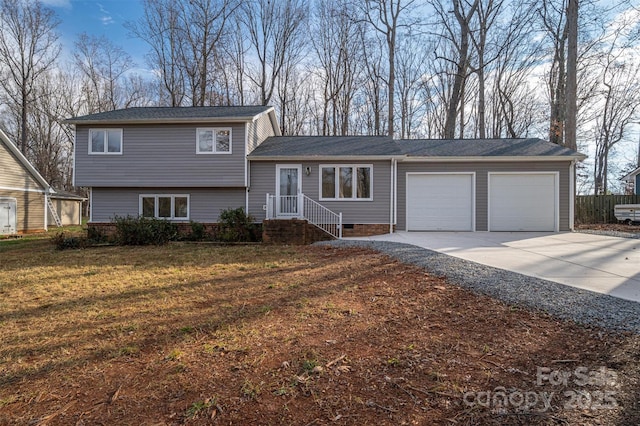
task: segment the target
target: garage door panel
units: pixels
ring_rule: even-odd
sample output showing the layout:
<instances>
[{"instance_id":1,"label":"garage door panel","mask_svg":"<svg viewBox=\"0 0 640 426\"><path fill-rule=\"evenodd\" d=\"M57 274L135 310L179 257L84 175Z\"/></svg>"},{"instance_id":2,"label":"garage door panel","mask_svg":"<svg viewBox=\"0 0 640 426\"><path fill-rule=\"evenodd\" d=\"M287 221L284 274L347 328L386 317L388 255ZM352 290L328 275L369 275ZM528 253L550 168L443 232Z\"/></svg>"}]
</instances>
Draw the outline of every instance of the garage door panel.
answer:
<instances>
[{"instance_id":1,"label":"garage door panel","mask_svg":"<svg viewBox=\"0 0 640 426\"><path fill-rule=\"evenodd\" d=\"M407 176L407 229L411 231L473 231L473 176L469 174L416 174Z\"/></svg>"},{"instance_id":2,"label":"garage door panel","mask_svg":"<svg viewBox=\"0 0 640 426\"><path fill-rule=\"evenodd\" d=\"M490 231L556 231L557 205L556 174L524 174L491 174L489 178L489 199Z\"/></svg>"}]
</instances>

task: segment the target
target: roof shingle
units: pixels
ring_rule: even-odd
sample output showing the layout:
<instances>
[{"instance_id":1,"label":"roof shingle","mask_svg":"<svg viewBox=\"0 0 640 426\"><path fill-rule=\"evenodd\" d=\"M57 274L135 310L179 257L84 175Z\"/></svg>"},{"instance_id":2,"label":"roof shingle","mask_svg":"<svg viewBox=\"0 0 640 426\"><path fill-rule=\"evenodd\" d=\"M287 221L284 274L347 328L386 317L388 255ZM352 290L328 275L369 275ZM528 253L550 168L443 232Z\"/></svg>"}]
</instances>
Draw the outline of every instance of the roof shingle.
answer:
<instances>
[{"instance_id":1,"label":"roof shingle","mask_svg":"<svg viewBox=\"0 0 640 426\"><path fill-rule=\"evenodd\" d=\"M107 123L112 122L125 122L129 121L133 122L172 121L194 121L200 119L226 119L249 120L257 115L267 111L273 107L268 106L213 106L209 107L136 107L103 112L76 117L66 120L67 123L74 124L101 122Z\"/></svg>"}]
</instances>

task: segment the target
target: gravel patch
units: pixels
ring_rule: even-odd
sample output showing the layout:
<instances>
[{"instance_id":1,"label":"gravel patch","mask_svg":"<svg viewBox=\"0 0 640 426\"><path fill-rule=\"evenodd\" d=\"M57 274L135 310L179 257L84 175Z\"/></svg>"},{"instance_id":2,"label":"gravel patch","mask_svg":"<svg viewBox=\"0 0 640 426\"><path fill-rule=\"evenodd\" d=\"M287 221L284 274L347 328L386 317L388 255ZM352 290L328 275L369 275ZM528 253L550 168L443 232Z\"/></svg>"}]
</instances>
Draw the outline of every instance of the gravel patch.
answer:
<instances>
[{"instance_id":1,"label":"gravel patch","mask_svg":"<svg viewBox=\"0 0 640 426\"><path fill-rule=\"evenodd\" d=\"M620 231L606 230L602 230L580 229L576 229L574 232L590 234L609 236L623 238L640 239L640 233L633 233Z\"/></svg>"},{"instance_id":2,"label":"gravel patch","mask_svg":"<svg viewBox=\"0 0 640 426\"><path fill-rule=\"evenodd\" d=\"M381 241L347 240L336 240L318 243L341 247L365 247L384 253L401 262L423 268L433 275L446 277L448 281L477 293L489 296L515 306L541 311L559 318L571 320L584 325L597 326L618 331L629 331L640 334L640 303L626 300L573 287L488 266L465 260L408 244Z\"/></svg>"}]
</instances>

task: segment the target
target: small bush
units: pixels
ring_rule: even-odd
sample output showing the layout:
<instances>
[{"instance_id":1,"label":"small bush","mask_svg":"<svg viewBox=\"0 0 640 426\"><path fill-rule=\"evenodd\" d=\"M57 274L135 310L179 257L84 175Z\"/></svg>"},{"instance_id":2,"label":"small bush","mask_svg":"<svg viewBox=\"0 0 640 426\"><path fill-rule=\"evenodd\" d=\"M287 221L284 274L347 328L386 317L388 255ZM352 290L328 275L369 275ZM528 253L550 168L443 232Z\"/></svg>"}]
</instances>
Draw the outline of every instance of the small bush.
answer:
<instances>
[{"instance_id":1,"label":"small bush","mask_svg":"<svg viewBox=\"0 0 640 426\"><path fill-rule=\"evenodd\" d=\"M89 226L86 231L87 231L87 238L90 243L97 244L104 243L108 242L108 237L99 227Z\"/></svg>"},{"instance_id":2,"label":"small bush","mask_svg":"<svg viewBox=\"0 0 640 426\"><path fill-rule=\"evenodd\" d=\"M190 225L191 229L190 233L184 238L190 241L202 241L206 239L208 235L207 234L205 225L199 222L194 221L190 221Z\"/></svg>"},{"instance_id":3,"label":"small bush","mask_svg":"<svg viewBox=\"0 0 640 426\"><path fill-rule=\"evenodd\" d=\"M58 250L75 249L86 248L89 244L87 238L79 236L74 236L64 232L59 232L51 237L51 242Z\"/></svg>"},{"instance_id":4,"label":"small bush","mask_svg":"<svg viewBox=\"0 0 640 426\"><path fill-rule=\"evenodd\" d=\"M122 245L162 245L166 244L170 241L176 240L178 235L178 229L177 225L166 220L160 219L128 216L126 217L115 217L114 220L116 228L116 243Z\"/></svg>"},{"instance_id":5,"label":"small bush","mask_svg":"<svg viewBox=\"0 0 640 426\"><path fill-rule=\"evenodd\" d=\"M254 222L253 217L245 213L244 208L241 207L236 209L226 209L221 212L219 220L219 228L217 238L224 242L252 242L259 241L259 228Z\"/></svg>"}]
</instances>

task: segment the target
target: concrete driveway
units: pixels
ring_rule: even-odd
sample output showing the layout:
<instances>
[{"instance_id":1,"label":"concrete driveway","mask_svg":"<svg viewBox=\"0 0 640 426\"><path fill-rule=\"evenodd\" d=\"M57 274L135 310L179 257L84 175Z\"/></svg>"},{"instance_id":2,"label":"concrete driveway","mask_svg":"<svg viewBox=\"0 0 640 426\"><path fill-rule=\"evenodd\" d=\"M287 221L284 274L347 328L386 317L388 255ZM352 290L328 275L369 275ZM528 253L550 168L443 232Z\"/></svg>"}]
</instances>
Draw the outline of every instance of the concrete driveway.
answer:
<instances>
[{"instance_id":1,"label":"concrete driveway","mask_svg":"<svg viewBox=\"0 0 640 426\"><path fill-rule=\"evenodd\" d=\"M475 262L532 276L633 301L640 302L640 240L613 237L580 233L549 233L527 232L521 233L481 232L398 232L393 234L352 239L391 241L411 244Z\"/></svg>"}]
</instances>

